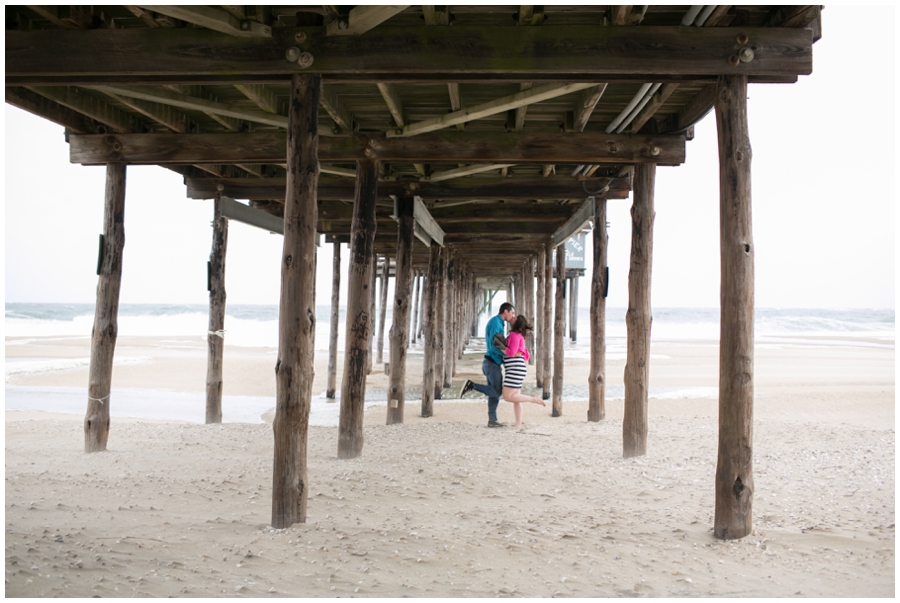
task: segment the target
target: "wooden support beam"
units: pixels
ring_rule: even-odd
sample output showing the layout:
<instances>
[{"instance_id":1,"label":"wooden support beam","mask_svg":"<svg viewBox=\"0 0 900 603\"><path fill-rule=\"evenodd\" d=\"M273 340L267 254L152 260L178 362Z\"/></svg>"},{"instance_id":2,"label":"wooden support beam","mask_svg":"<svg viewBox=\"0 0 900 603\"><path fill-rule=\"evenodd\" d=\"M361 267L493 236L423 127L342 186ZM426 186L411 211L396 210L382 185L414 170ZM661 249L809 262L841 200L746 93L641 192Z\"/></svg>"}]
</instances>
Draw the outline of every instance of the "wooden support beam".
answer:
<instances>
[{"instance_id":1,"label":"wooden support beam","mask_svg":"<svg viewBox=\"0 0 900 603\"><path fill-rule=\"evenodd\" d=\"M590 317L591 340L589 374L589 406L587 416L588 422L597 422L605 419L605 362L606 358L605 337L605 314L608 286L607 249L608 243L606 211L606 198L600 197L595 202L595 212L593 234L593 258L591 288Z\"/></svg>"},{"instance_id":2,"label":"wooden support beam","mask_svg":"<svg viewBox=\"0 0 900 603\"><path fill-rule=\"evenodd\" d=\"M658 111L677 88L679 84L675 83L666 83L661 86L653 96L650 101L638 114L632 122L630 126L630 131L635 132L639 132L646 122Z\"/></svg>"},{"instance_id":3,"label":"wooden support beam","mask_svg":"<svg viewBox=\"0 0 900 603\"><path fill-rule=\"evenodd\" d=\"M156 123L160 124L177 133L185 133L191 131L191 120L187 115L170 106L117 95L112 93L107 93L110 97Z\"/></svg>"},{"instance_id":4,"label":"wooden support beam","mask_svg":"<svg viewBox=\"0 0 900 603\"><path fill-rule=\"evenodd\" d=\"M384 364L383 355L386 314L386 309L388 298L388 286L390 267L390 256L384 256L381 269L379 295L379 318L378 322L375 354L376 358L375 363L379 368L379 372Z\"/></svg>"},{"instance_id":5,"label":"wooden support beam","mask_svg":"<svg viewBox=\"0 0 900 603\"><path fill-rule=\"evenodd\" d=\"M336 382L338 335L338 327L340 303L341 259L341 243L337 240L333 240L332 286L328 367L328 371L326 391L326 398L333 401L336 393Z\"/></svg>"},{"instance_id":6,"label":"wooden support beam","mask_svg":"<svg viewBox=\"0 0 900 603\"><path fill-rule=\"evenodd\" d=\"M394 120L395 124L398 128L403 128L406 124L403 107L403 103L394 84L378 82L377 86Z\"/></svg>"},{"instance_id":7,"label":"wooden support beam","mask_svg":"<svg viewBox=\"0 0 900 603\"><path fill-rule=\"evenodd\" d=\"M624 385L623 456L627 458L646 454L648 429L648 408L650 337L652 317L650 304L651 296L652 246L653 224L655 215L654 200L655 166L651 165L636 166L634 200L632 207L632 234L630 267L628 281L629 303L626 315L627 343Z\"/></svg>"},{"instance_id":8,"label":"wooden support beam","mask_svg":"<svg viewBox=\"0 0 900 603\"><path fill-rule=\"evenodd\" d=\"M325 85L323 91L323 95L321 101L322 106L340 129L345 133L352 132L355 128L355 122L352 116L336 95L336 89L332 86Z\"/></svg>"},{"instance_id":9,"label":"wooden support beam","mask_svg":"<svg viewBox=\"0 0 900 603\"><path fill-rule=\"evenodd\" d=\"M229 117L287 129L288 121L287 117L226 104L158 88L122 86L93 86L92 89L115 95L140 99L190 110L200 111L208 114Z\"/></svg>"},{"instance_id":10,"label":"wooden support beam","mask_svg":"<svg viewBox=\"0 0 900 603\"><path fill-rule=\"evenodd\" d=\"M226 196L222 196L218 204L223 216L276 234L284 234L284 226L283 219L261 210L241 204Z\"/></svg>"},{"instance_id":11,"label":"wooden support beam","mask_svg":"<svg viewBox=\"0 0 900 603\"><path fill-rule=\"evenodd\" d=\"M718 453L715 486L715 536L722 539L739 539L752 532L752 507L754 491L753 465L754 339L754 254L751 214L751 151L747 113L747 80L743 77L722 77L719 83L716 99L716 113L719 147L720 191L721 290Z\"/></svg>"},{"instance_id":12,"label":"wooden support beam","mask_svg":"<svg viewBox=\"0 0 900 603\"><path fill-rule=\"evenodd\" d=\"M366 33L406 9L410 5L360 5L350 10L348 19L340 19L333 21L326 26L328 36L356 36Z\"/></svg>"},{"instance_id":13,"label":"wooden support beam","mask_svg":"<svg viewBox=\"0 0 900 603\"><path fill-rule=\"evenodd\" d=\"M584 226L590 221L594 219L595 211L595 201L593 195L581 203L578 209L566 223L554 232L552 239L554 247L564 245L565 241L575 234L581 232Z\"/></svg>"},{"instance_id":14,"label":"wooden support beam","mask_svg":"<svg viewBox=\"0 0 900 603\"><path fill-rule=\"evenodd\" d=\"M475 164L444 171L432 173L431 176L423 179L432 182L436 182L478 174L496 170L502 170L511 166L514 164Z\"/></svg>"},{"instance_id":15,"label":"wooden support beam","mask_svg":"<svg viewBox=\"0 0 900 603\"><path fill-rule=\"evenodd\" d=\"M528 105L524 105L515 109L514 131L518 132L522 131L524 127L526 114ZM520 83L520 91L530 90L532 87L532 82Z\"/></svg>"},{"instance_id":16,"label":"wooden support beam","mask_svg":"<svg viewBox=\"0 0 900 603\"><path fill-rule=\"evenodd\" d=\"M218 100L208 87L197 85L169 85L164 87L173 93L182 95L188 99L199 99L206 102L214 104L218 104ZM215 111L198 109L199 110L231 132L240 132L248 129L242 119L221 114Z\"/></svg>"},{"instance_id":17,"label":"wooden support beam","mask_svg":"<svg viewBox=\"0 0 900 603\"><path fill-rule=\"evenodd\" d=\"M346 336L343 377L341 387L338 457L344 459L355 458L361 454L364 440L363 433L363 421L370 334L373 330L373 314L371 307L373 298L372 283L374 256L374 240L376 228L375 211L377 192L377 161L360 161L357 166L357 178L348 272L348 293L346 311Z\"/></svg>"},{"instance_id":18,"label":"wooden support beam","mask_svg":"<svg viewBox=\"0 0 900 603\"><path fill-rule=\"evenodd\" d=\"M284 243L281 267L281 292L279 310L279 339L278 358L275 368L276 390L276 414L273 422L274 450L271 526L277 529L306 522L309 485L307 470L307 450L308 426L314 373L316 233L317 211L316 192L318 173L317 146L318 101L321 90L321 76L303 74L292 76L289 109L291 120L287 143L288 175L284 217Z\"/></svg>"},{"instance_id":19,"label":"wooden support beam","mask_svg":"<svg viewBox=\"0 0 900 603\"><path fill-rule=\"evenodd\" d=\"M412 281L412 255L414 242L413 235L415 198L411 197L400 197L398 201L398 227L395 282L395 291L390 334L390 370L386 424L403 423L405 403L407 348L409 344L409 324Z\"/></svg>"},{"instance_id":20,"label":"wooden support beam","mask_svg":"<svg viewBox=\"0 0 900 603\"><path fill-rule=\"evenodd\" d=\"M225 277L225 265L228 230L228 219L221 212L221 198L216 198L214 205L212 246L208 266L209 313L208 322L208 355L206 385L206 424L222 423L223 362L224 344L224 328L226 300Z\"/></svg>"},{"instance_id":21,"label":"wooden support beam","mask_svg":"<svg viewBox=\"0 0 900 603\"><path fill-rule=\"evenodd\" d=\"M445 131L408 138L387 138L380 134L355 133L347 137L322 137L320 141L320 160L324 162L349 162L367 159L385 161L515 164L520 163L560 163L621 164L658 162L663 165L676 165L683 163L685 155L685 137L680 135L650 135L610 134L595 132L573 133L506 133ZM197 134L189 136L162 134L73 135L70 139L70 162L97 166L108 161L114 152L120 161L131 164L193 164L208 163L285 164L285 134L280 132Z\"/></svg>"},{"instance_id":22,"label":"wooden support beam","mask_svg":"<svg viewBox=\"0 0 900 603\"><path fill-rule=\"evenodd\" d=\"M144 24L151 28L156 29L163 26L158 21L154 19L151 12L137 6L131 5L125 5L124 8L125 8L134 15L142 20Z\"/></svg>"},{"instance_id":23,"label":"wooden support beam","mask_svg":"<svg viewBox=\"0 0 900 603\"><path fill-rule=\"evenodd\" d=\"M271 88L263 84L235 84L235 88L242 93L249 99L256 103L259 108L268 113L275 114L279 114L279 106L275 95Z\"/></svg>"},{"instance_id":24,"label":"wooden support beam","mask_svg":"<svg viewBox=\"0 0 900 603\"><path fill-rule=\"evenodd\" d=\"M209 6L197 5L186 6L164 5L139 5L140 8L158 13L235 37L266 38L272 38L272 28L252 20L240 20L227 11Z\"/></svg>"},{"instance_id":25,"label":"wooden support beam","mask_svg":"<svg viewBox=\"0 0 900 603\"><path fill-rule=\"evenodd\" d=\"M464 28L382 26L363 36L327 36L323 27L283 28L270 38L238 38L196 28L89 30L58 30L6 31L6 85L68 85L156 83L167 84L211 82L258 83L277 81L297 71L297 62L285 60L285 49L294 45L297 32L307 34L302 48L315 59L304 71L328 75L331 81L419 81L432 79L444 82L513 80L518 81L592 82L639 81L662 82L728 75L760 76L761 81L786 81L812 72L812 30L793 28L740 28L757 50L752 61L729 65L728 58L736 52L735 30L719 27L597 27L593 25L544 26L536 27L469 26Z\"/></svg>"},{"instance_id":26,"label":"wooden support beam","mask_svg":"<svg viewBox=\"0 0 900 603\"><path fill-rule=\"evenodd\" d=\"M544 292L543 296L544 304L542 308L543 315L542 320L542 335L541 339L542 349L542 364L543 384L542 399L546 400L551 398L552 373L551 360L551 351L553 347L553 306L551 302L553 298L553 246L552 239L548 238L545 243L543 256L544 266L544 276L543 280Z\"/></svg>"},{"instance_id":27,"label":"wooden support beam","mask_svg":"<svg viewBox=\"0 0 900 603\"><path fill-rule=\"evenodd\" d=\"M121 281L124 241L124 214L126 165L110 163L107 167L104 209L104 219L97 273L98 277L94 322L92 330L87 409L83 425L85 448L85 453L106 451L110 426L111 386L114 354L117 336L117 319Z\"/></svg>"},{"instance_id":28,"label":"wooden support beam","mask_svg":"<svg viewBox=\"0 0 900 603\"><path fill-rule=\"evenodd\" d=\"M95 133L106 130L106 126L82 114L46 97L25 88L13 87L5 87L5 99L7 103L64 127L74 133Z\"/></svg>"},{"instance_id":29,"label":"wooden support beam","mask_svg":"<svg viewBox=\"0 0 900 603\"><path fill-rule=\"evenodd\" d=\"M112 130L119 133L143 132L147 129L145 125L129 114L116 108L99 98L83 92L79 89L68 87L36 87L28 89L33 92L105 125ZM104 164L108 162L104 161L97 164Z\"/></svg>"},{"instance_id":30,"label":"wooden support beam","mask_svg":"<svg viewBox=\"0 0 900 603\"><path fill-rule=\"evenodd\" d=\"M378 181L378 200L387 200L394 196L406 194L415 195L428 201L487 200L585 199L591 191L597 191L609 186L609 190L605 194L608 199L625 199L632 189L630 176L612 178L592 178L581 181L574 179L530 179L514 180L498 178L460 179L435 182L412 182ZM254 200L281 200L284 196L285 178L204 178L186 177L187 197L195 199L213 199L220 184L223 194L231 198ZM351 170L320 165L321 174L340 173L342 178L319 178L318 200L352 200L354 196L354 183L344 178L350 176ZM533 204L541 208L552 208L553 204Z\"/></svg>"},{"instance_id":31,"label":"wooden support beam","mask_svg":"<svg viewBox=\"0 0 900 603\"><path fill-rule=\"evenodd\" d=\"M555 297L553 306L554 312L553 347L552 405L552 411L551 416L556 417L562 416L562 400L564 361L563 355L565 331L565 285L566 279L565 272L565 252L564 247L560 246L555 249L556 268Z\"/></svg>"},{"instance_id":32,"label":"wooden support beam","mask_svg":"<svg viewBox=\"0 0 900 603\"><path fill-rule=\"evenodd\" d=\"M435 362L438 351L437 346L437 334L436 305L439 288L441 247L433 242L430 246L429 262L423 302L423 334L424 338L423 359L423 375L421 417L433 417L434 409L434 396L436 381Z\"/></svg>"},{"instance_id":33,"label":"wooden support beam","mask_svg":"<svg viewBox=\"0 0 900 603\"><path fill-rule=\"evenodd\" d=\"M562 85L551 84L523 90L517 93L503 97L466 109L462 109L437 118L428 119L405 126L399 131L387 132L387 137L398 136L406 137L444 129L454 125L468 122L558 97L595 86L591 83L574 83Z\"/></svg>"},{"instance_id":34,"label":"wooden support beam","mask_svg":"<svg viewBox=\"0 0 900 603\"><path fill-rule=\"evenodd\" d=\"M630 5L616 5L609 7L609 18L612 25L626 25L628 17L631 12L632 6Z\"/></svg>"}]
</instances>

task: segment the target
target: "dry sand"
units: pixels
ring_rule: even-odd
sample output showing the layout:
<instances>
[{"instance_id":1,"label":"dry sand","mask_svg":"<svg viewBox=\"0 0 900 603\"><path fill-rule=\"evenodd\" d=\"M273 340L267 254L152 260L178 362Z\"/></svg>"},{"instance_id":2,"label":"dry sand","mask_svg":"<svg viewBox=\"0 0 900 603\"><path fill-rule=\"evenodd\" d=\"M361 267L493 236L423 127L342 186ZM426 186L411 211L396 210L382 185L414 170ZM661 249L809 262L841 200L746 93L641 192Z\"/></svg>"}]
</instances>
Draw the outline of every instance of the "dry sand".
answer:
<instances>
[{"instance_id":1,"label":"dry sand","mask_svg":"<svg viewBox=\"0 0 900 603\"><path fill-rule=\"evenodd\" d=\"M793 344L758 346L755 363L754 532L743 540L723 542L712 537L718 406L715 398L651 399L648 455L634 459L622 459L622 401L608 400L605 421L586 423L586 401L578 398L588 370L584 360L566 361L567 398L561 418L550 418L548 408L526 407L526 430L487 429L485 403L436 401L434 418L421 419L415 396L406 404L405 425L385 426L385 406L367 410L363 457L349 461L336 459L337 428L309 428L309 522L284 530L270 529L273 442L270 424L208 425L113 417L107 453L83 454L82 415L6 412L6 596L871 596L895 596L895 522L894 349ZM192 339L120 338L116 356L150 359L116 368L113 386L202 392L205 375L205 343ZM716 345L666 343L652 346L651 385L708 389L717 386ZM272 350L226 348L225 395L274 395ZM86 358L87 340L35 339L17 346L7 338L6 358ZM8 377L7 385L85 387L88 371L76 369ZM480 375L478 354L469 354L460 365L454 384ZM608 381L621 383L623 360L608 362ZM317 356L316 390L325 389L325 358ZM420 356L410 356L409 383L420 379ZM370 375L369 390L385 388L386 375ZM511 406L501 402L501 421L512 422Z\"/></svg>"}]
</instances>

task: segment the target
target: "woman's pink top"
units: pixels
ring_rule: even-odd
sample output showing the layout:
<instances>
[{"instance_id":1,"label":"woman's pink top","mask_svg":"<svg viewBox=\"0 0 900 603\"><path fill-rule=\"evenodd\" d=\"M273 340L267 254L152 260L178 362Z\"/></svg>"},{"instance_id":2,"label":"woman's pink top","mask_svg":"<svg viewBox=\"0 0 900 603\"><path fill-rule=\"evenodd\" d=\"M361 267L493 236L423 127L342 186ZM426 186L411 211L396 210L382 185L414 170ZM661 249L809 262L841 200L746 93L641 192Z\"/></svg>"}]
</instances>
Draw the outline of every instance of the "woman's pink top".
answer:
<instances>
[{"instance_id":1,"label":"woman's pink top","mask_svg":"<svg viewBox=\"0 0 900 603\"><path fill-rule=\"evenodd\" d=\"M520 333L512 332L507 336L507 348L506 355L510 357L514 357L521 351L526 362L531 358L525 346L525 342L523 337Z\"/></svg>"}]
</instances>

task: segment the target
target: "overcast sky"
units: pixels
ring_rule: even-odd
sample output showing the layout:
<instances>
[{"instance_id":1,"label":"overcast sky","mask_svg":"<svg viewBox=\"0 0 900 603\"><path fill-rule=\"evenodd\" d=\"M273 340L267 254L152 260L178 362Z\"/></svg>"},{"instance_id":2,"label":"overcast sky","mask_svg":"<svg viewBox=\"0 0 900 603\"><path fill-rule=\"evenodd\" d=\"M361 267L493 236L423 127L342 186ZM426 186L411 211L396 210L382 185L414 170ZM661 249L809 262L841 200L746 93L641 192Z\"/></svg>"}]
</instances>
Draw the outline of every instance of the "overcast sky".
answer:
<instances>
[{"instance_id":1,"label":"overcast sky","mask_svg":"<svg viewBox=\"0 0 900 603\"><path fill-rule=\"evenodd\" d=\"M823 38L814 45L814 73L790 85L750 85L749 120L752 151L752 205L755 248L755 297L757 307L894 308L895 299L895 262L896 18L871 18L891 13L892 7L879 6L878 12L830 5L823 11ZM10 302L94 302L98 237L102 227L105 168L70 165L61 127L7 105L5 113L5 301ZM128 167L122 303L207 303L206 266L211 244L212 201L187 200L181 176L159 167ZM719 305L719 249L718 178L715 117L713 111L697 126L695 139L687 143L687 162L678 168L660 167L657 172L652 284L652 306L715 307ZM225 279L229 303L279 304L281 237L233 221L230 226ZM610 284L608 306L626 307L630 238L630 200L608 203ZM320 248L317 303L330 304L331 244ZM580 286L580 305L589 306L589 285ZM343 254L345 276L348 253Z\"/></svg>"}]
</instances>

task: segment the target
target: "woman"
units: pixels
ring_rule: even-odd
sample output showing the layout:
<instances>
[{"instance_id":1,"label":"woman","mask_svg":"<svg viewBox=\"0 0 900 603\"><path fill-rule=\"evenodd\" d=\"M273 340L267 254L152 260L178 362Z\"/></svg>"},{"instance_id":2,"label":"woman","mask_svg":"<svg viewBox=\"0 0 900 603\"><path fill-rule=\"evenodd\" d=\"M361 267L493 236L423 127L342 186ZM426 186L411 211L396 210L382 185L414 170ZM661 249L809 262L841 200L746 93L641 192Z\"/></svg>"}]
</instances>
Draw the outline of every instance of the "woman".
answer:
<instances>
[{"instance_id":1,"label":"woman","mask_svg":"<svg viewBox=\"0 0 900 603\"><path fill-rule=\"evenodd\" d=\"M514 404L515 428L522 429L523 410L521 404L528 402L546 406L545 402L537 397L522 395L521 390L527 370L526 363L530 357L525 345L525 334L534 328L528 324L524 316L518 315L514 321L507 339L506 351L503 360L504 364L503 399Z\"/></svg>"}]
</instances>

